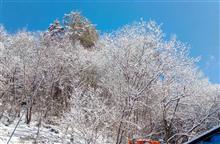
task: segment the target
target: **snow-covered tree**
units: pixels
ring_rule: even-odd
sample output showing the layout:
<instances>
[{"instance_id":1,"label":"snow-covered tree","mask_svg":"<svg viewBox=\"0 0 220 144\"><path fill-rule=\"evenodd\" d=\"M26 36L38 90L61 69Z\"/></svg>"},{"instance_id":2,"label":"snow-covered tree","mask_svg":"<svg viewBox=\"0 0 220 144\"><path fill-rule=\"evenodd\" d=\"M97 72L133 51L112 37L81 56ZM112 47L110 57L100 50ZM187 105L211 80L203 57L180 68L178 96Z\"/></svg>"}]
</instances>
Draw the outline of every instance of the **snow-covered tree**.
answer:
<instances>
[{"instance_id":1,"label":"snow-covered tree","mask_svg":"<svg viewBox=\"0 0 220 144\"><path fill-rule=\"evenodd\" d=\"M34 119L41 119L46 123L50 123L56 119L61 119L63 123L59 126L65 126L67 131L71 136L73 142L90 144L107 143L121 144L126 142L128 138L138 137L143 138L162 139L167 143L183 143L193 136L210 128L218 124L220 120L220 107L219 103L220 97L220 86L210 83L196 66L197 58L191 58L189 55L189 46L174 38L176 37L166 38L159 25L152 21L148 22L142 21L125 26L115 32L103 34L98 37L97 29L85 18L78 13L72 12L64 17L64 28L57 20L52 24L46 32L34 32L20 31L15 34L9 34L0 26L0 116L7 116L11 121L23 111L26 104L26 122L29 123ZM93 49L87 49L92 47L97 47Z\"/></svg>"},{"instance_id":2,"label":"snow-covered tree","mask_svg":"<svg viewBox=\"0 0 220 144\"><path fill-rule=\"evenodd\" d=\"M81 46L82 45L86 48L90 48L94 46L98 39L98 33L94 26L95 25L92 25L90 21L86 18L82 16L79 12L71 12L70 14L66 14L64 17L64 23L66 27L69 34L70 38L74 44L77 40L81 42Z\"/></svg>"}]
</instances>

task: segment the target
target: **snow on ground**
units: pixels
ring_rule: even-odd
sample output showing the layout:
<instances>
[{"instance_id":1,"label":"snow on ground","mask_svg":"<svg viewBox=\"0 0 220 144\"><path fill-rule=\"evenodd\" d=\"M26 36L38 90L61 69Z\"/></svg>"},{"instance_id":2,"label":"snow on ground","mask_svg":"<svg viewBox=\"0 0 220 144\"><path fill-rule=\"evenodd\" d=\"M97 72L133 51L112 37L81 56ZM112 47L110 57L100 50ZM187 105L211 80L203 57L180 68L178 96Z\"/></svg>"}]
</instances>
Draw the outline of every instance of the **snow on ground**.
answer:
<instances>
[{"instance_id":1,"label":"snow on ground","mask_svg":"<svg viewBox=\"0 0 220 144\"><path fill-rule=\"evenodd\" d=\"M38 122L35 120L36 118L32 120L30 125L27 125L24 118L22 118L9 144L34 144L37 142L37 144L82 144L86 143L84 138L79 135L80 131L75 128L71 129L69 124L68 126L61 120L56 119L58 118L51 118L54 120L50 121L50 120L46 123L42 123L40 127L39 132L38 138L37 136L38 130ZM6 120L1 119L0 122L0 144L6 144L10 137L16 125L20 118L16 118L10 125ZM101 137L100 137L98 138L97 139L97 144L111 144L111 142L108 142ZM37 137L37 141L36 140Z\"/></svg>"},{"instance_id":2,"label":"snow on ground","mask_svg":"<svg viewBox=\"0 0 220 144\"><path fill-rule=\"evenodd\" d=\"M40 126L40 131L37 139L37 143L54 144L67 144L71 143L70 140L69 136L62 133L59 127L50 125L42 124L41 128ZM37 124L37 122L33 122L29 125L25 124L25 123L24 119L22 119L13 136L10 142L10 144L29 144L34 143L37 136L38 129ZM0 144L6 144L17 123L18 119L16 119L13 123L8 126L0 122Z\"/></svg>"}]
</instances>

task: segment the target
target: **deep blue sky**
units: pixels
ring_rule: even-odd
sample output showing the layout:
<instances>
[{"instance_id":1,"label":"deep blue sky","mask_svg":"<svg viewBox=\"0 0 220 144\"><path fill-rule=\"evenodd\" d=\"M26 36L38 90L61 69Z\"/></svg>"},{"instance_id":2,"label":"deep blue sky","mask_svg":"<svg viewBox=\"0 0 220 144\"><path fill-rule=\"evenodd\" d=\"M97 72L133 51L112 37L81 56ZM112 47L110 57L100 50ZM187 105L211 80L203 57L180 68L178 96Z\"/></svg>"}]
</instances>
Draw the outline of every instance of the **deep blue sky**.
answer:
<instances>
[{"instance_id":1,"label":"deep blue sky","mask_svg":"<svg viewBox=\"0 0 220 144\"><path fill-rule=\"evenodd\" d=\"M209 78L212 83L220 83L220 1L202 0L196 1L190 0L186 1L186 0L177 1L173 0L163 1L164 0L156 1L150 0L134 1L118 1L114 0L102 1L89 1L57 0L0 0L0 23L4 25L8 31L13 32L25 27L29 30L33 31L38 30L45 30L51 22L57 18L61 19L65 13L75 10L81 11L83 15L90 19L93 23L97 25L97 29L104 31L109 31L114 30L126 24L132 23L132 22L141 18L145 20L155 20L158 24L163 23L162 29L166 33L166 37L169 38L172 34L176 34L178 39L191 45L190 55L194 57L201 56L201 61L197 64L200 68Z\"/></svg>"}]
</instances>

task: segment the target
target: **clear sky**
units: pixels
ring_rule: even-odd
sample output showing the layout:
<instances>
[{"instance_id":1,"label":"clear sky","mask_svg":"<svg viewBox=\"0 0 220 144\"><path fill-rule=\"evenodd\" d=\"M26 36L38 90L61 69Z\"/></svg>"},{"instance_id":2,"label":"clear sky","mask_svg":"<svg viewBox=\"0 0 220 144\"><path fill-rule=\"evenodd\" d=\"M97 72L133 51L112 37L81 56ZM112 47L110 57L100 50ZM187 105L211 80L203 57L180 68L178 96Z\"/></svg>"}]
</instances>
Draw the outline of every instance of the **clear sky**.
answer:
<instances>
[{"instance_id":1,"label":"clear sky","mask_svg":"<svg viewBox=\"0 0 220 144\"><path fill-rule=\"evenodd\" d=\"M209 77L210 81L214 83L220 83L220 0L181 0L177 1L173 0L141 0L125 1L109 0L103 1L63 0L0 0L0 23L4 25L9 32L15 32L24 27L31 31L40 30L45 30L53 20L63 18L64 13L68 13L72 10L81 11L83 15L90 19L93 23L97 25L97 29L101 31L111 31L119 28L124 25L143 18L145 20L154 20L159 24L163 23L162 28L168 39L171 35L176 34L178 39L191 45L190 55L194 57L201 56L201 60L198 65L205 75Z\"/></svg>"}]
</instances>

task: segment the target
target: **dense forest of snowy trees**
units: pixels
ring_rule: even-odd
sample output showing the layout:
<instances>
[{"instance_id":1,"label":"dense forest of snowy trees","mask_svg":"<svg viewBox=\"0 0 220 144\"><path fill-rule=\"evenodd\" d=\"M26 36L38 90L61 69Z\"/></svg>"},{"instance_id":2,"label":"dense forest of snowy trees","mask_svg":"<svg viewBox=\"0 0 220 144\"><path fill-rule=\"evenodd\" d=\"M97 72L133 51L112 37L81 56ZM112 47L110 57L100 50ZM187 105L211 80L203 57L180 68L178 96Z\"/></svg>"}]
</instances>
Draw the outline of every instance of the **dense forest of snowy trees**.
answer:
<instances>
[{"instance_id":1,"label":"dense forest of snowy trees","mask_svg":"<svg viewBox=\"0 0 220 144\"><path fill-rule=\"evenodd\" d=\"M55 119L61 119L63 123L59 126L65 127L68 132L75 137L81 138L81 143L90 144L108 143L115 144L125 144L128 138L140 137L141 138L149 138L157 140L162 140L167 143L183 143L197 134L213 127L220 123L220 86L210 83L196 66L197 58L191 58L189 55L189 46L185 44L173 37L168 40L164 35L159 25L152 21L147 22L143 21L138 22L125 26L118 30L110 33L101 33L100 35L90 21L80 15L79 13L72 12L65 16L62 23L57 20L49 27L47 31L37 32L20 31L14 34L7 33L3 26L0 27L0 118L7 117L10 124L19 116L20 117L25 107L25 116L27 125L33 121L42 121L46 123Z\"/></svg>"}]
</instances>

